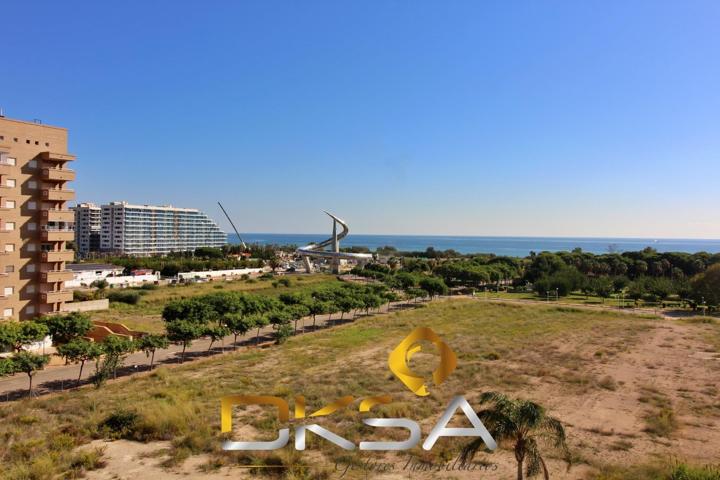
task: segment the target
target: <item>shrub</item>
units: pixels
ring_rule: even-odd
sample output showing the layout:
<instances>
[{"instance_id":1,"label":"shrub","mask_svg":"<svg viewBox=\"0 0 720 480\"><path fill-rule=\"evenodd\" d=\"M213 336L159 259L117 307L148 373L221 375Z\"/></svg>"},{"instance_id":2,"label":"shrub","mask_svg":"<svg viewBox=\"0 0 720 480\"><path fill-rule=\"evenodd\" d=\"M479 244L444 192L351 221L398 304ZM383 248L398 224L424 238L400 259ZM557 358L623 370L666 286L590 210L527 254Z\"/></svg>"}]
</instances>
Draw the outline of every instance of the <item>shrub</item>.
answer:
<instances>
[{"instance_id":1,"label":"shrub","mask_svg":"<svg viewBox=\"0 0 720 480\"><path fill-rule=\"evenodd\" d=\"M144 283L146 284L142 284L140 287L141 290L156 290L159 288L158 285L153 284L149 283Z\"/></svg>"},{"instance_id":2,"label":"shrub","mask_svg":"<svg viewBox=\"0 0 720 480\"><path fill-rule=\"evenodd\" d=\"M99 430L111 438L116 439L124 438L125 439L132 439L139 423L140 417L136 412L127 410L119 410L112 413L103 420L99 425Z\"/></svg>"},{"instance_id":3,"label":"shrub","mask_svg":"<svg viewBox=\"0 0 720 480\"><path fill-rule=\"evenodd\" d=\"M117 302L129 304L134 305L138 303L140 299L140 293L133 291L113 291L108 295L108 299L112 302Z\"/></svg>"},{"instance_id":4,"label":"shrub","mask_svg":"<svg viewBox=\"0 0 720 480\"><path fill-rule=\"evenodd\" d=\"M89 291L78 290L74 290L73 293L73 301L79 302L84 301L89 301L94 299L94 293Z\"/></svg>"}]
</instances>

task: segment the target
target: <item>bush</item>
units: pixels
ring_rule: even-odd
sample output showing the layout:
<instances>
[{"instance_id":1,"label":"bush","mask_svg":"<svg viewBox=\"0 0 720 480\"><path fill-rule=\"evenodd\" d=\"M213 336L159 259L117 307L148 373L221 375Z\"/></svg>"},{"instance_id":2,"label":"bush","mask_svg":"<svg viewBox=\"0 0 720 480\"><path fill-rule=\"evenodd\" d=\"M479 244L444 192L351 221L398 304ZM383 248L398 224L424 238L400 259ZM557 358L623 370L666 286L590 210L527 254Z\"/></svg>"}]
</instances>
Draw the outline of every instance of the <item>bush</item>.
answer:
<instances>
[{"instance_id":1,"label":"bush","mask_svg":"<svg viewBox=\"0 0 720 480\"><path fill-rule=\"evenodd\" d=\"M159 288L158 285L153 284L149 283L146 283L140 286L141 291L142 290L156 290Z\"/></svg>"},{"instance_id":2,"label":"bush","mask_svg":"<svg viewBox=\"0 0 720 480\"><path fill-rule=\"evenodd\" d=\"M103 420L99 425L99 429L108 436L113 439L133 439L140 419L140 417L136 412L127 410L119 410L112 413Z\"/></svg>"},{"instance_id":3,"label":"bush","mask_svg":"<svg viewBox=\"0 0 720 480\"><path fill-rule=\"evenodd\" d=\"M94 293L90 291L77 290L73 290L73 301L77 302L88 301L93 300L95 297Z\"/></svg>"},{"instance_id":4,"label":"bush","mask_svg":"<svg viewBox=\"0 0 720 480\"><path fill-rule=\"evenodd\" d=\"M140 293L133 291L114 291L108 294L108 299L112 302L117 302L129 304L134 305L138 303L140 299Z\"/></svg>"}]
</instances>

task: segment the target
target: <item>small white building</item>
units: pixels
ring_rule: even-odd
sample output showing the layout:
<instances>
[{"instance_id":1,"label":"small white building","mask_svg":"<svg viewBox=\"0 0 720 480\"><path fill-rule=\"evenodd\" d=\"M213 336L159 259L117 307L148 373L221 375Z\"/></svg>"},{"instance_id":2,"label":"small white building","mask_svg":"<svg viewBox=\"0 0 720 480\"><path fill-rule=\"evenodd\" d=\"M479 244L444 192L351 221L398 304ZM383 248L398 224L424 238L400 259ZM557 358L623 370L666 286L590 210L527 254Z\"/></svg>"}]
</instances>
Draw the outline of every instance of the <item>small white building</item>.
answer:
<instances>
[{"instance_id":1,"label":"small white building","mask_svg":"<svg viewBox=\"0 0 720 480\"><path fill-rule=\"evenodd\" d=\"M122 276L124 269L123 267L110 264L88 263L80 263L78 264L67 264L66 268L73 273L73 280L65 282L66 287L90 286L94 281L104 280L108 277L113 276Z\"/></svg>"},{"instance_id":2,"label":"small white building","mask_svg":"<svg viewBox=\"0 0 720 480\"><path fill-rule=\"evenodd\" d=\"M210 280L237 277L244 275L258 275L270 270L271 269L267 268L249 268L225 270L203 271L182 272L178 274L178 279L182 281L197 280Z\"/></svg>"}]
</instances>

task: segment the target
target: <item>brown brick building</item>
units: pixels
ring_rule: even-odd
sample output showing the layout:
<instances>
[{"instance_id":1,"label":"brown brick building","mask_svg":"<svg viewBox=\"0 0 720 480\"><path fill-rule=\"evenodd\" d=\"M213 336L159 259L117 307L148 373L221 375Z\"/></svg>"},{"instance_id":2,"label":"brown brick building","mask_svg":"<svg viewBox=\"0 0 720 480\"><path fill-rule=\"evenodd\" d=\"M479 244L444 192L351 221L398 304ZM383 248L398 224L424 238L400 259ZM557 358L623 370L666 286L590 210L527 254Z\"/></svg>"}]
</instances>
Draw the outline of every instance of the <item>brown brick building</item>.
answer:
<instances>
[{"instance_id":1,"label":"brown brick building","mask_svg":"<svg viewBox=\"0 0 720 480\"><path fill-rule=\"evenodd\" d=\"M66 244L74 238L73 227L74 215L65 204L74 198L74 191L68 188L68 182L75 180L75 172L67 168L68 163L76 158L67 152L67 129L0 117L0 321L11 319L21 320L61 310L64 303L72 300L72 293L63 289L64 281L72 279L73 275L65 268L66 262L73 261L74 253L66 249Z\"/></svg>"}]
</instances>

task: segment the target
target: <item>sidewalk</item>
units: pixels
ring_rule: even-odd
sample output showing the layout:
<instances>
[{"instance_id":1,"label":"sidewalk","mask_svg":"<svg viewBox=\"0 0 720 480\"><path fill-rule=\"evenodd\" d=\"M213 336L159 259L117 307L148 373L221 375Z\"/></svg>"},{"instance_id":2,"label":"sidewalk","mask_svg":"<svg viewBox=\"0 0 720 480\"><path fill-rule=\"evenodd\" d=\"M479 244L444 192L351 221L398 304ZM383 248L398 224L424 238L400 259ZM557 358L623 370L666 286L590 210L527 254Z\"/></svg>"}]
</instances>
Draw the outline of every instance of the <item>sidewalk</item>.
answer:
<instances>
[{"instance_id":1,"label":"sidewalk","mask_svg":"<svg viewBox=\"0 0 720 480\"><path fill-rule=\"evenodd\" d=\"M51 366L35 374L33 378L33 396L39 396L76 388L80 368L78 364ZM214 342L212 350L208 350L210 343L209 339L202 338L195 341L185 351L185 364L200 358L205 358L242 348L254 348L256 343L256 330L252 330L243 337L238 337L237 346L233 344L234 336L228 336L221 342ZM28 397L28 376L22 372L8 377L0 377L0 403ZM298 322L298 335L311 333L315 331L351 322L355 319L364 316L364 312L359 312L352 317L347 313L341 322L339 313L331 315L317 315L315 328L312 327L312 317L308 317ZM117 371L118 378L149 370L149 359L144 352L137 352L125 357L122 368ZM181 345L171 345L168 349L158 350L155 354L155 367L162 365L172 366L180 364ZM274 342L272 326L268 326L260 330L259 343L260 347L266 347ZM86 362L82 374L81 385L89 384L91 378L95 371L95 362ZM380 313L407 308L407 302L395 302L387 306L381 307Z\"/></svg>"}]
</instances>

